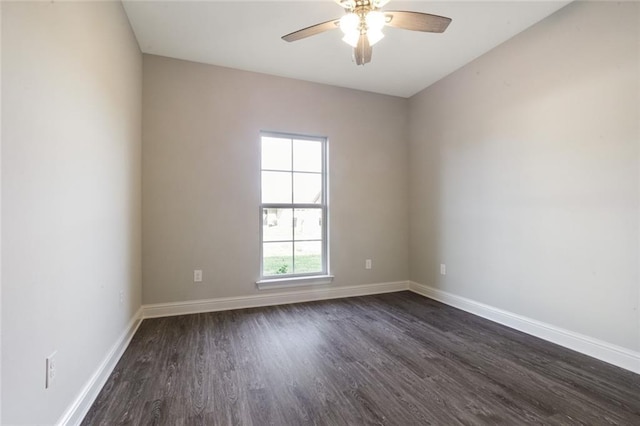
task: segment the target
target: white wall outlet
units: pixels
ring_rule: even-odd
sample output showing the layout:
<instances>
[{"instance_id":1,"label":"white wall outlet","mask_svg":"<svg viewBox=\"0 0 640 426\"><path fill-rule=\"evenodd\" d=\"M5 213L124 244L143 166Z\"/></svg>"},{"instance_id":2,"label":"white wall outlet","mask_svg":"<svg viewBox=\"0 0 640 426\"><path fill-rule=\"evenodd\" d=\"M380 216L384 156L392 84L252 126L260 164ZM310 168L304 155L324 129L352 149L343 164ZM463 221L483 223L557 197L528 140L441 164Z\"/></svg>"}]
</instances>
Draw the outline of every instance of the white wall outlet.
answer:
<instances>
[{"instance_id":1,"label":"white wall outlet","mask_svg":"<svg viewBox=\"0 0 640 426\"><path fill-rule=\"evenodd\" d=\"M56 365L56 353L58 352L54 352L46 358L46 370L45 385L45 389L50 388L53 384L55 380L57 371L56 370L57 366Z\"/></svg>"},{"instance_id":2,"label":"white wall outlet","mask_svg":"<svg viewBox=\"0 0 640 426\"><path fill-rule=\"evenodd\" d=\"M446 264L440 264L440 274L442 275L446 275Z\"/></svg>"},{"instance_id":3,"label":"white wall outlet","mask_svg":"<svg viewBox=\"0 0 640 426\"><path fill-rule=\"evenodd\" d=\"M366 259L365 262L365 269L370 270L368 269L372 269L372 260L370 259Z\"/></svg>"},{"instance_id":4,"label":"white wall outlet","mask_svg":"<svg viewBox=\"0 0 640 426\"><path fill-rule=\"evenodd\" d=\"M119 295L119 301L120 305L123 305L124 301L124 290L120 290Z\"/></svg>"},{"instance_id":5,"label":"white wall outlet","mask_svg":"<svg viewBox=\"0 0 640 426\"><path fill-rule=\"evenodd\" d=\"M196 269L198 270L194 270L193 277L193 281L197 283L198 283L202 282L203 278L203 274L202 270Z\"/></svg>"}]
</instances>

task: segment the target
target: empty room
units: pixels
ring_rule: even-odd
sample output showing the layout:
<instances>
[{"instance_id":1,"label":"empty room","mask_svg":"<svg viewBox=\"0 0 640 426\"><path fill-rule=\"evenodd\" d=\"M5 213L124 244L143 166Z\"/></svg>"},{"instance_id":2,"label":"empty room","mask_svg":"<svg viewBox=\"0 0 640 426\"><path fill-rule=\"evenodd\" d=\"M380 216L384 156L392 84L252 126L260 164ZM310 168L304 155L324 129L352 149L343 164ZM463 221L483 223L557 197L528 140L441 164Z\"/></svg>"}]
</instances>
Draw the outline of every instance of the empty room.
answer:
<instances>
[{"instance_id":1,"label":"empty room","mask_svg":"<svg viewBox=\"0 0 640 426\"><path fill-rule=\"evenodd\" d=\"M1 1L0 66L0 236L0 424L5 425L574 425L640 425L640 1L414 1L390 0L222 1Z\"/></svg>"}]
</instances>

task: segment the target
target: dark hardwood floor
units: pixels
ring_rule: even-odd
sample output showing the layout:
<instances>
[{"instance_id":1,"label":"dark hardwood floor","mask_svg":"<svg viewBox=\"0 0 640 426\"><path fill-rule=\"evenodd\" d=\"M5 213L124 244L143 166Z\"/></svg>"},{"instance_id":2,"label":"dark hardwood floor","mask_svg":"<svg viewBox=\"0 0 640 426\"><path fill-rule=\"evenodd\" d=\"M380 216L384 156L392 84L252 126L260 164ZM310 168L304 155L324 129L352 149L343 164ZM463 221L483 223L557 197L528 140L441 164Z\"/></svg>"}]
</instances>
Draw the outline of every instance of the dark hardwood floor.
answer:
<instances>
[{"instance_id":1,"label":"dark hardwood floor","mask_svg":"<svg viewBox=\"0 0 640 426\"><path fill-rule=\"evenodd\" d=\"M412 425L541 424L640 425L640 376L409 292L298 304L145 320L82 424L87 425L352 425L371 424Z\"/></svg>"}]
</instances>

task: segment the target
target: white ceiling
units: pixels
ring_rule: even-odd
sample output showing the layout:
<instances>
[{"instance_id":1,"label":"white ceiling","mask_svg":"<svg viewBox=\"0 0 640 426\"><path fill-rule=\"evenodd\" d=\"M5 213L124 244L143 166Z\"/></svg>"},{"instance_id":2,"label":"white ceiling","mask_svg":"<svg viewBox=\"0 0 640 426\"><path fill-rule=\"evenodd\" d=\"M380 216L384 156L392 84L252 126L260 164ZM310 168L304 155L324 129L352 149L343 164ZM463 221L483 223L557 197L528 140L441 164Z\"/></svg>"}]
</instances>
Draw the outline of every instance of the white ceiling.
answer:
<instances>
[{"instance_id":1,"label":"white ceiling","mask_svg":"<svg viewBox=\"0 0 640 426\"><path fill-rule=\"evenodd\" d=\"M444 34L421 33L386 27L384 39L374 46L372 63L357 67L352 60L351 48L341 41L341 31L337 29L292 43L284 42L280 37L295 30L342 16L344 10L332 0L314 1L125 1L123 3L142 51L146 53L293 78L403 97L411 96L561 8L571 1L452 1L442 2L420 1L392 1L383 9L419 11L450 17L452 22Z\"/></svg>"}]
</instances>

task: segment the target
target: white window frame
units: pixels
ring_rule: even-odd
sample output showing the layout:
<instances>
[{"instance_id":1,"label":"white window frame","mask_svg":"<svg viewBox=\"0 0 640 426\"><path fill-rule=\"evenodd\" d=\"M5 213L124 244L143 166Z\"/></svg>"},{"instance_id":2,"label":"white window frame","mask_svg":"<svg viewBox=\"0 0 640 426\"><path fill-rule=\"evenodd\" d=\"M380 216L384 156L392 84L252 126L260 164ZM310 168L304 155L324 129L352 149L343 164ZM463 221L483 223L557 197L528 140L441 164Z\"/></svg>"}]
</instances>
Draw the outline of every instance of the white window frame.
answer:
<instances>
[{"instance_id":1,"label":"white window frame","mask_svg":"<svg viewBox=\"0 0 640 426\"><path fill-rule=\"evenodd\" d=\"M328 239L329 231L328 186L328 141L327 137L278 132L261 131L260 136L260 193L259 216L259 239L260 269L259 274L260 278L257 282L259 289L270 288L288 287L294 285L305 285L326 284L332 281L333 276L329 275L329 258ZM322 221L322 270L318 272L296 274L264 275L264 265L263 250L264 246L263 235L263 211L270 208L294 209L320 209ZM290 139L293 148L293 140L309 140L321 143L322 161L322 195L320 204L312 203L294 203L292 198L292 203L262 203L262 172L271 170L262 168L262 137ZM294 271L295 269L295 228L292 236ZM291 171L293 175L293 149L291 149L292 167ZM294 189L292 180L292 194Z\"/></svg>"}]
</instances>

